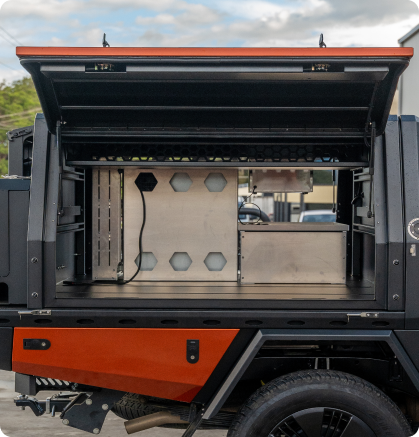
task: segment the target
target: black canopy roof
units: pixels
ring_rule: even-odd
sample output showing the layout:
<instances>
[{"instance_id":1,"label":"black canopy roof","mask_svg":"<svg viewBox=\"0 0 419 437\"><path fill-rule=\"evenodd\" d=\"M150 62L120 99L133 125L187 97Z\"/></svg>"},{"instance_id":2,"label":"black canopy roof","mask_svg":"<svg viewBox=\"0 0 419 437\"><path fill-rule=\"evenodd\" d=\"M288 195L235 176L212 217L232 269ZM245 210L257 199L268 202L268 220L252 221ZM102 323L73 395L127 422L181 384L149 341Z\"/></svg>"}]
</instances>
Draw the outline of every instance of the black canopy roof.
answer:
<instances>
[{"instance_id":1,"label":"black canopy roof","mask_svg":"<svg viewBox=\"0 0 419 437\"><path fill-rule=\"evenodd\" d=\"M110 132L167 135L187 134L208 135L223 133L240 136L263 132L267 135L298 135L302 134L362 137L370 127L370 123L376 122L378 136L384 131L400 75L408 65L410 57L404 49L394 49L394 55L356 56L341 49L342 56L330 56L327 48L322 52L316 49L311 56L176 56L62 56L21 55L21 63L32 75L50 131L54 133L58 122L62 127L63 134L74 135Z\"/></svg>"}]
</instances>

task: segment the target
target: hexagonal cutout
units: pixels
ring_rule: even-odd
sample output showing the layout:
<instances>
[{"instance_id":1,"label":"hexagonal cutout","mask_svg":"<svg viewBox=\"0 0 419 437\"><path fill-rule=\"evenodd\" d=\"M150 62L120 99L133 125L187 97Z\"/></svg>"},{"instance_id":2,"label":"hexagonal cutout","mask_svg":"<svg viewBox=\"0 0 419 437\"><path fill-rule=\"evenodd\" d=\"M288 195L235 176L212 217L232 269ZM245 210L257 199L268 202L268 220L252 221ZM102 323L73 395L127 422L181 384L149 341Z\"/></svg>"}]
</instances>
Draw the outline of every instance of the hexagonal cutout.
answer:
<instances>
[{"instance_id":1,"label":"hexagonal cutout","mask_svg":"<svg viewBox=\"0 0 419 437\"><path fill-rule=\"evenodd\" d=\"M187 192L191 186L192 185L192 181L188 174L186 173L175 173L171 179L170 184L175 192Z\"/></svg>"},{"instance_id":2,"label":"hexagonal cutout","mask_svg":"<svg viewBox=\"0 0 419 437\"><path fill-rule=\"evenodd\" d=\"M205 184L207 188L210 192L222 192L227 184L227 182L223 174L221 173L210 173L206 179L205 180Z\"/></svg>"},{"instance_id":3,"label":"hexagonal cutout","mask_svg":"<svg viewBox=\"0 0 419 437\"><path fill-rule=\"evenodd\" d=\"M158 182L153 173L147 172L143 172L138 175L138 176L135 181L137 188L141 191L145 192L149 192L153 191L156 186Z\"/></svg>"},{"instance_id":4,"label":"hexagonal cutout","mask_svg":"<svg viewBox=\"0 0 419 437\"><path fill-rule=\"evenodd\" d=\"M205 264L209 271L222 271L225 266L227 262L227 261L224 256L221 252L212 252L207 255L207 256L204 261Z\"/></svg>"},{"instance_id":5,"label":"hexagonal cutout","mask_svg":"<svg viewBox=\"0 0 419 437\"><path fill-rule=\"evenodd\" d=\"M141 267L140 271L153 271L158 261L152 252L143 252L142 255L142 260ZM140 256L138 255L135 261L135 262L138 268L139 262L139 258Z\"/></svg>"},{"instance_id":6,"label":"hexagonal cutout","mask_svg":"<svg viewBox=\"0 0 419 437\"><path fill-rule=\"evenodd\" d=\"M187 271L192 263L192 261L188 253L184 252L175 252L169 261L172 267L175 271Z\"/></svg>"}]
</instances>

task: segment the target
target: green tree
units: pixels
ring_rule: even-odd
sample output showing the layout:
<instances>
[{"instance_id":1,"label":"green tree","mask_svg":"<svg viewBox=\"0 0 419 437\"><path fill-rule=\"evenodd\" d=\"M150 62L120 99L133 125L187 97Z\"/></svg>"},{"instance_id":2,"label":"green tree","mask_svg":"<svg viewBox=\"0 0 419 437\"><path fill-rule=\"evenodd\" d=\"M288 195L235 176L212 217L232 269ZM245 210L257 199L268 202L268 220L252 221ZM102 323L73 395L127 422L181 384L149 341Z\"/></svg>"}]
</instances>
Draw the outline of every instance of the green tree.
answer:
<instances>
[{"instance_id":1,"label":"green tree","mask_svg":"<svg viewBox=\"0 0 419 437\"><path fill-rule=\"evenodd\" d=\"M20 80L16 81L9 85L4 82L0 84L0 176L8 172L7 153L7 132L16 128L32 125L34 121L35 114L40 111L40 104L31 78L27 77Z\"/></svg>"}]
</instances>

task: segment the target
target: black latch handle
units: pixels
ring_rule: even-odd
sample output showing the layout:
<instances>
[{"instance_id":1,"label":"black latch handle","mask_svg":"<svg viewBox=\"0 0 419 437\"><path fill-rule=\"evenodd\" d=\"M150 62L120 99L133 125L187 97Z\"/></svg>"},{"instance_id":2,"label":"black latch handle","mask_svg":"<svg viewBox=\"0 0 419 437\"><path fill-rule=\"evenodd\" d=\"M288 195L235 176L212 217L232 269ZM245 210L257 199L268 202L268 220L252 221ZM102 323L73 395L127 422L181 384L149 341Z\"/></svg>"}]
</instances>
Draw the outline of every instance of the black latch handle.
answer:
<instances>
[{"instance_id":1,"label":"black latch handle","mask_svg":"<svg viewBox=\"0 0 419 437\"><path fill-rule=\"evenodd\" d=\"M198 362L199 360L199 340L187 340L187 360L189 363L194 364Z\"/></svg>"},{"instance_id":2,"label":"black latch handle","mask_svg":"<svg viewBox=\"0 0 419 437\"><path fill-rule=\"evenodd\" d=\"M45 339L24 339L23 342L23 346L24 350L47 350L51 347L51 343L49 340Z\"/></svg>"}]
</instances>

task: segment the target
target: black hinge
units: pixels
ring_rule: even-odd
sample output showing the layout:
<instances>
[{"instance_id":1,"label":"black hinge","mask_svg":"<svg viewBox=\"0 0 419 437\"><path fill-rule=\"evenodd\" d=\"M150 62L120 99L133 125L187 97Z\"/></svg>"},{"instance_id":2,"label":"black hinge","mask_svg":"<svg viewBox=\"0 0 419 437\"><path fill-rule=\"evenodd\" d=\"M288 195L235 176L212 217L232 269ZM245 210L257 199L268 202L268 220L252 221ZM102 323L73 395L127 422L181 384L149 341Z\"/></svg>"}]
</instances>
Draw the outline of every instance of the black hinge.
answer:
<instances>
[{"instance_id":1,"label":"black hinge","mask_svg":"<svg viewBox=\"0 0 419 437\"><path fill-rule=\"evenodd\" d=\"M32 127L29 127L21 129L16 129L7 133L9 141L12 141L17 138L22 136L30 134L33 132L33 128Z\"/></svg>"},{"instance_id":2,"label":"black hinge","mask_svg":"<svg viewBox=\"0 0 419 437\"><path fill-rule=\"evenodd\" d=\"M187 340L187 360L189 363L194 364L198 362L199 360L199 340Z\"/></svg>"},{"instance_id":3,"label":"black hinge","mask_svg":"<svg viewBox=\"0 0 419 437\"><path fill-rule=\"evenodd\" d=\"M24 350L47 350L51 347L51 343L49 340L45 339L24 339L23 342L23 346Z\"/></svg>"},{"instance_id":4,"label":"black hinge","mask_svg":"<svg viewBox=\"0 0 419 437\"><path fill-rule=\"evenodd\" d=\"M389 380L393 382L402 382L403 380L403 369L399 361L395 358L390 361L390 363Z\"/></svg>"}]
</instances>

